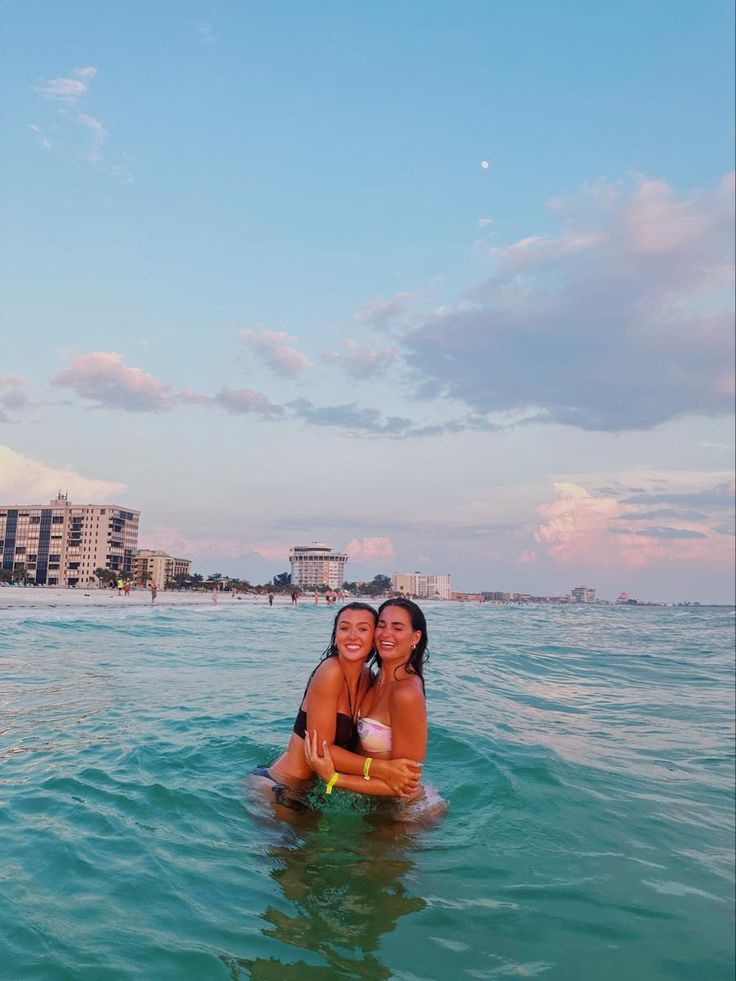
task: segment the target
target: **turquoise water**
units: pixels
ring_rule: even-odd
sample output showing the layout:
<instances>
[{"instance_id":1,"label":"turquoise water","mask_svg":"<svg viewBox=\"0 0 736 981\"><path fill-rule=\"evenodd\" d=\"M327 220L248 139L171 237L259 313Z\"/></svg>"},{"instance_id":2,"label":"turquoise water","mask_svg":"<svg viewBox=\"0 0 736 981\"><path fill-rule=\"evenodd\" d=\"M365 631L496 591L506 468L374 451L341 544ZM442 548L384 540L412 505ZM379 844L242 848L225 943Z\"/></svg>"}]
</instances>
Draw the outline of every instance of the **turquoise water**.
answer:
<instances>
[{"instance_id":1,"label":"turquoise water","mask_svg":"<svg viewBox=\"0 0 736 981\"><path fill-rule=\"evenodd\" d=\"M579 608L427 605L432 655L427 674L431 733L426 775L451 805L440 826L419 831L389 825L337 792L322 811L277 824L254 809L244 788L244 775L283 747L307 676L328 638L332 611L324 608L223 603L217 607L0 611L0 977L16 979L430 979L530 977L569 979L732 979L734 963L734 743L733 612L725 609Z\"/></svg>"}]
</instances>

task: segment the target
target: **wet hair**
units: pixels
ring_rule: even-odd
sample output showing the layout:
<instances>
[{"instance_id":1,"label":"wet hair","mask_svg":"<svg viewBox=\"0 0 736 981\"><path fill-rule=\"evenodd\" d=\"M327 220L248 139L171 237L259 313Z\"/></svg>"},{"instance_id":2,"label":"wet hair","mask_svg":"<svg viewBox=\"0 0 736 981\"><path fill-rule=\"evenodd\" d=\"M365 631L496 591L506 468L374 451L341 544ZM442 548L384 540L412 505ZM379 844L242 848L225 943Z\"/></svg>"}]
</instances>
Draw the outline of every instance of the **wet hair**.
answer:
<instances>
[{"instance_id":1,"label":"wet hair","mask_svg":"<svg viewBox=\"0 0 736 981\"><path fill-rule=\"evenodd\" d=\"M348 604L341 608L337 613L335 617L329 645L324 651L319 663L329 658L338 656L338 650L336 642L337 629L339 620L342 614L349 611L363 611L368 612L372 615L375 625L378 619L378 614L374 607L366 603L356 601Z\"/></svg>"},{"instance_id":2,"label":"wet hair","mask_svg":"<svg viewBox=\"0 0 736 981\"><path fill-rule=\"evenodd\" d=\"M408 613L413 631L421 631L421 636L416 646L412 651L408 661L396 668L403 666L407 672L418 676L422 684L423 691L425 686L423 674L424 666L429 659L427 626L424 614L420 607L410 599L403 597L396 597L384 601L379 608L378 613L379 620L384 610L392 606L402 608ZM382 665L382 659L377 652L371 660L370 664L376 664L380 671Z\"/></svg>"},{"instance_id":3,"label":"wet hair","mask_svg":"<svg viewBox=\"0 0 736 981\"><path fill-rule=\"evenodd\" d=\"M324 661L331 658L337 657L339 653L336 642L337 629L339 620L343 613L349 611L365 611L371 614L375 625L378 619L378 614L374 607L365 603L356 601L343 606L336 614L334 619L332 631L329 644L322 654L317 664L311 673L307 681L302 698L303 701L313 677L317 670ZM368 658L368 663L371 664L375 655L375 649Z\"/></svg>"}]
</instances>

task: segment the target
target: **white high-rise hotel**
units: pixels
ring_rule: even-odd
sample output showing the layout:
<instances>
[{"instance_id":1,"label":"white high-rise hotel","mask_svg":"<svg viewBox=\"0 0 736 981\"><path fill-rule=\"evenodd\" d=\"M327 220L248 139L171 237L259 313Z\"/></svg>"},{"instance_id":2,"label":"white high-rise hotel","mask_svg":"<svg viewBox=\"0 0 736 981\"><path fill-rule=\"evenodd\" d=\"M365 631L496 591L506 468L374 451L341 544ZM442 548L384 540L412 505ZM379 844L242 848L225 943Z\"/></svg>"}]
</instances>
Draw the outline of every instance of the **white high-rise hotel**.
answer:
<instances>
[{"instance_id":1,"label":"white high-rise hotel","mask_svg":"<svg viewBox=\"0 0 736 981\"><path fill-rule=\"evenodd\" d=\"M393 589L398 592L410 597L451 599L451 580L450 575L426 575L417 572L410 574L393 574Z\"/></svg>"},{"instance_id":2,"label":"white high-rise hotel","mask_svg":"<svg viewBox=\"0 0 736 981\"><path fill-rule=\"evenodd\" d=\"M304 589L313 589L325 585L332 589L339 589L345 580L345 571L348 555L344 553L336 553L326 544L314 541L309 545L295 545L290 550L291 578L292 586Z\"/></svg>"},{"instance_id":3,"label":"white high-rise hotel","mask_svg":"<svg viewBox=\"0 0 736 981\"><path fill-rule=\"evenodd\" d=\"M140 512L113 505L72 505L66 495L60 494L48 506L32 505L16 505L0 506L0 547L3 571L19 574L39 585L72 586L89 582L95 575L95 569L102 568L124 573L132 573L137 547L139 519Z\"/></svg>"}]
</instances>

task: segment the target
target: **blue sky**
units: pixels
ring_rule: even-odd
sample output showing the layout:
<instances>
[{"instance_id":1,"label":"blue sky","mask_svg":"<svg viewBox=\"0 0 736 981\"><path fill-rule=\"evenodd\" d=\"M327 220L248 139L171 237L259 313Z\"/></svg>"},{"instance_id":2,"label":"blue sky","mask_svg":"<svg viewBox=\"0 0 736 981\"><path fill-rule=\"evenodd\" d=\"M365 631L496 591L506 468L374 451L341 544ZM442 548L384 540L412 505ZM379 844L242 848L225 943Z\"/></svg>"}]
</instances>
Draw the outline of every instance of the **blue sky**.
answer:
<instances>
[{"instance_id":1,"label":"blue sky","mask_svg":"<svg viewBox=\"0 0 736 981\"><path fill-rule=\"evenodd\" d=\"M0 351L0 492L5 500L45 500L61 486L76 500L114 500L142 510L142 541L192 558L200 572L225 571L263 580L287 567L288 545L318 538L351 552L350 577L397 571L450 572L457 587L562 592L585 580L614 598L621 589L645 598L729 601L733 593L733 15L730 3L377 3L365 5L281 3L27 4L5 9L2 39L3 330Z\"/></svg>"}]
</instances>

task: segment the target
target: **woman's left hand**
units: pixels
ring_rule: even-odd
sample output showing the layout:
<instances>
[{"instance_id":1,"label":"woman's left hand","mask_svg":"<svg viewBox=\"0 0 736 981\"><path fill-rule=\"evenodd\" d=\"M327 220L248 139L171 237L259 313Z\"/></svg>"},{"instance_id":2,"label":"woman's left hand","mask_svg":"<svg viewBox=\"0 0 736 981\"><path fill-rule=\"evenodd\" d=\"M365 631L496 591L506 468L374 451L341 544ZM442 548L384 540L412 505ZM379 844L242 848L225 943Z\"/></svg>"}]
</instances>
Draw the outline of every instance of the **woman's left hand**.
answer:
<instances>
[{"instance_id":1,"label":"woman's left hand","mask_svg":"<svg viewBox=\"0 0 736 981\"><path fill-rule=\"evenodd\" d=\"M335 767L326 741L322 743L323 753L321 757L318 752L317 733L316 728L311 734L305 733L304 745L306 761L309 765L321 779L327 781L331 778L335 771Z\"/></svg>"}]
</instances>

